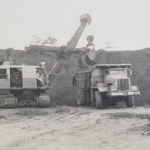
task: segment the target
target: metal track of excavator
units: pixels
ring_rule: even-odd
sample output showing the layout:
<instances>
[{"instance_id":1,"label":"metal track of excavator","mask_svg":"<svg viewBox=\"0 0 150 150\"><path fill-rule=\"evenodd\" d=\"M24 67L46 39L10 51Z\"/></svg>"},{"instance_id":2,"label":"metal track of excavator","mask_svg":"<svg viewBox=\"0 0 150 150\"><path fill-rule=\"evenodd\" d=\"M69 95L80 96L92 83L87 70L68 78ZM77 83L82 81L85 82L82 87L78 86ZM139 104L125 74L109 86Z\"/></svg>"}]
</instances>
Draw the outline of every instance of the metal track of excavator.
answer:
<instances>
[{"instance_id":1,"label":"metal track of excavator","mask_svg":"<svg viewBox=\"0 0 150 150\"><path fill-rule=\"evenodd\" d=\"M47 95L40 95L37 99L37 106L41 108L46 108L50 106L50 97Z\"/></svg>"},{"instance_id":2,"label":"metal track of excavator","mask_svg":"<svg viewBox=\"0 0 150 150\"><path fill-rule=\"evenodd\" d=\"M18 101L13 94L8 94L10 95L0 95L0 108L12 109L15 108L22 106L28 106L27 102L25 105L22 105L22 103L18 103ZM38 97L37 98L36 102L35 102L37 107L44 108L48 108L50 105L50 97L47 95L43 94Z\"/></svg>"},{"instance_id":3,"label":"metal track of excavator","mask_svg":"<svg viewBox=\"0 0 150 150\"><path fill-rule=\"evenodd\" d=\"M17 107L18 101L17 103L17 99L13 96L15 95L10 94L8 95L0 95L0 108L13 108Z\"/></svg>"}]
</instances>

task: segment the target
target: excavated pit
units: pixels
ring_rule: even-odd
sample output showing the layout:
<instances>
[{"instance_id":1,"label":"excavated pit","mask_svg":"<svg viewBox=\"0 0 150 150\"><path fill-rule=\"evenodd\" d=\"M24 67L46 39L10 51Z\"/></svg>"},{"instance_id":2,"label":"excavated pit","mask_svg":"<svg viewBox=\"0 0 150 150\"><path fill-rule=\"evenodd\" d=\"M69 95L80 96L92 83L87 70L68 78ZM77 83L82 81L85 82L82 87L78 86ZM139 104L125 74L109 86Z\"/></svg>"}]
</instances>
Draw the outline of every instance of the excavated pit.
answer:
<instances>
[{"instance_id":1,"label":"excavated pit","mask_svg":"<svg viewBox=\"0 0 150 150\"><path fill-rule=\"evenodd\" d=\"M95 53L97 53L96 59L96 63L105 64L111 63L116 64L131 63L132 65L133 74L131 78L132 80L132 84L138 86L140 90L141 94L141 96L140 97L136 97L136 101L135 104L138 105L148 105L150 102L150 48L134 51L120 51L108 52L103 50L99 50ZM55 77L51 85L49 90L46 92L50 95L51 99L51 104L55 106L56 105L67 105L76 106L76 94L77 90L76 87L72 86L72 77L77 70L78 66L78 61L79 55L77 54L73 54L71 58L64 67L61 68ZM39 62L45 62L47 71L49 71L52 66L53 65L58 61L64 62L56 57L56 54L52 53L43 53L24 51L12 51L13 60L15 65L27 64L28 65L39 65ZM8 60L5 50L0 50L0 61L4 60Z\"/></svg>"}]
</instances>

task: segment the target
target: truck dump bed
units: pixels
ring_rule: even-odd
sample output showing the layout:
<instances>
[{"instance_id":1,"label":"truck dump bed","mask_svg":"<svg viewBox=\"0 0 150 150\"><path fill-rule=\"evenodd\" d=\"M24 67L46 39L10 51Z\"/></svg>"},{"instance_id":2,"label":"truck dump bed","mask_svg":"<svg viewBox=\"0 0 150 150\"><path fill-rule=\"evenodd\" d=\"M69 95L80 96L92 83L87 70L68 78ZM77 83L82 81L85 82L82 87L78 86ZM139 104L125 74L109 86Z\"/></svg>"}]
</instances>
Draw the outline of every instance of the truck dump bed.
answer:
<instances>
[{"instance_id":1,"label":"truck dump bed","mask_svg":"<svg viewBox=\"0 0 150 150\"><path fill-rule=\"evenodd\" d=\"M90 76L91 78L91 73L88 71L83 71L76 73L76 75L74 76L75 80L74 78L75 82L75 86L76 86L80 89L86 89L90 88L91 84L91 83L90 79L91 80Z\"/></svg>"},{"instance_id":2,"label":"truck dump bed","mask_svg":"<svg viewBox=\"0 0 150 150\"><path fill-rule=\"evenodd\" d=\"M105 69L106 68L127 68L131 67L131 64L98 64L91 67L97 67Z\"/></svg>"}]
</instances>

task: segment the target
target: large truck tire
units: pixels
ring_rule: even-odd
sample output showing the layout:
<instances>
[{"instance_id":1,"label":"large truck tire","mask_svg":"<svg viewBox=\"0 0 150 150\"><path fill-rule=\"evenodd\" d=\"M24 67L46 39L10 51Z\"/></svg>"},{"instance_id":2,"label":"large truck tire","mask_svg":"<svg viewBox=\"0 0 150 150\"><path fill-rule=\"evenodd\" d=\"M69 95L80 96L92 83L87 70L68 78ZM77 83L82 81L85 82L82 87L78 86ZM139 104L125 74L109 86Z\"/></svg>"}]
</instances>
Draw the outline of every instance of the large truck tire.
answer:
<instances>
[{"instance_id":1,"label":"large truck tire","mask_svg":"<svg viewBox=\"0 0 150 150\"><path fill-rule=\"evenodd\" d=\"M86 90L88 91L85 91L86 105L86 106L90 106L91 104L91 103L90 90Z\"/></svg>"},{"instance_id":2,"label":"large truck tire","mask_svg":"<svg viewBox=\"0 0 150 150\"><path fill-rule=\"evenodd\" d=\"M78 90L77 95L77 102L78 106L85 106L86 102L86 101L85 98L86 100L85 93L83 90Z\"/></svg>"},{"instance_id":3,"label":"large truck tire","mask_svg":"<svg viewBox=\"0 0 150 150\"><path fill-rule=\"evenodd\" d=\"M127 107L133 107L134 103L134 96L132 95L128 95L130 96L126 97L126 103Z\"/></svg>"},{"instance_id":4,"label":"large truck tire","mask_svg":"<svg viewBox=\"0 0 150 150\"><path fill-rule=\"evenodd\" d=\"M103 106L117 106L117 102L105 102L104 101Z\"/></svg>"},{"instance_id":5,"label":"large truck tire","mask_svg":"<svg viewBox=\"0 0 150 150\"><path fill-rule=\"evenodd\" d=\"M117 106L117 102L116 101L111 103L113 104L110 106Z\"/></svg>"},{"instance_id":6,"label":"large truck tire","mask_svg":"<svg viewBox=\"0 0 150 150\"><path fill-rule=\"evenodd\" d=\"M101 93L97 90L96 89L95 94L96 108L98 109L102 109L103 105L102 104L102 98Z\"/></svg>"},{"instance_id":7,"label":"large truck tire","mask_svg":"<svg viewBox=\"0 0 150 150\"><path fill-rule=\"evenodd\" d=\"M38 107L42 108L46 108L50 107L50 97L47 95L40 95L38 99L37 98L37 103Z\"/></svg>"}]
</instances>

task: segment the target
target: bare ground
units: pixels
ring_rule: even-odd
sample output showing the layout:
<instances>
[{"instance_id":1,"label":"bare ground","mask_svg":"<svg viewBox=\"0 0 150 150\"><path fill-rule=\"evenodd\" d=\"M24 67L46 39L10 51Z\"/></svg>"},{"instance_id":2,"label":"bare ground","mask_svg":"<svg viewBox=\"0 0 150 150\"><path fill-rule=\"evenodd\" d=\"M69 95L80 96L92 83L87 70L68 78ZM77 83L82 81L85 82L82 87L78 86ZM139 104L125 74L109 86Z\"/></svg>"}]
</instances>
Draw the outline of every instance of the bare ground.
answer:
<instances>
[{"instance_id":1,"label":"bare ground","mask_svg":"<svg viewBox=\"0 0 150 150\"><path fill-rule=\"evenodd\" d=\"M35 108L2 109L0 111L0 150L85 150L89 149L95 150L99 149L104 150L123 150L127 149L138 150L148 150L150 146L150 108L138 107L134 108L118 107L109 107L102 110L97 110L93 107L78 107L59 106L55 107L43 109Z\"/></svg>"}]
</instances>

